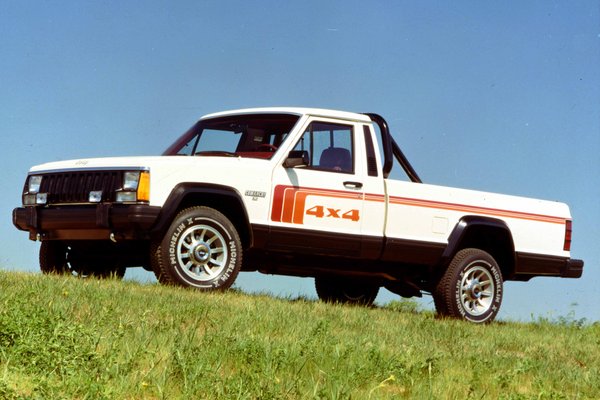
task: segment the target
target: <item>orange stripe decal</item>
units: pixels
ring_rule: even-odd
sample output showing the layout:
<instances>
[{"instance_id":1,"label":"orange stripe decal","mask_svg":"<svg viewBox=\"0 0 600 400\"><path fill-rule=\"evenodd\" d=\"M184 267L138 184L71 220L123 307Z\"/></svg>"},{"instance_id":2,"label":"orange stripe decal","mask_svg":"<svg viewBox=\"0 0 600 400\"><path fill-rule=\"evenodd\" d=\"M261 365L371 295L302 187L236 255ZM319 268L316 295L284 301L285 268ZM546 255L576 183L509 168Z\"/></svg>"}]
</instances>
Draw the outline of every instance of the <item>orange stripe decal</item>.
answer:
<instances>
[{"instance_id":1,"label":"orange stripe decal","mask_svg":"<svg viewBox=\"0 0 600 400\"><path fill-rule=\"evenodd\" d=\"M362 199L362 193L329 190L291 186L277 185L274 191L273 205L271 215L271 220L277 222L284 222L298 224L303 224L305 212L305 207L306 201L309 196L316 196L332 198Z\"/></svg>"},{"instance_id":2,"label":"orange stripe decal","mask_svg":"<svg viewBox=\"0 0 600 400\"><path fill-rule=\"evenodd\" d=\"M390 204L398 204L410 206L438 209L488 215L504 217L510 218L530 220L544 222L560 224L565 224L566 218L543 215L530 213L497 209L484 207L434 201L399 197L390 197Z\"/></svg>"},{"instance_id":3,"label":"orange stripe decal","mask_svg":"<svg viewBox=\"0 0 600 400\"><path fill-rule=\"evenodd\" d=\"M365 194L354 192L332 190L284 185L277 185L274 190L271 220L275 222L284 222L298 224L303 224L306 200L310 196L346 199L364 199L365 201L381 203L385 202L385 196L378 194ZM567 218L523 212L452 203L447 203L438 201L389 196L390 204L437 209L501 217L536 221L559 224L565 224Z\"/></svg>"}]
</instances>

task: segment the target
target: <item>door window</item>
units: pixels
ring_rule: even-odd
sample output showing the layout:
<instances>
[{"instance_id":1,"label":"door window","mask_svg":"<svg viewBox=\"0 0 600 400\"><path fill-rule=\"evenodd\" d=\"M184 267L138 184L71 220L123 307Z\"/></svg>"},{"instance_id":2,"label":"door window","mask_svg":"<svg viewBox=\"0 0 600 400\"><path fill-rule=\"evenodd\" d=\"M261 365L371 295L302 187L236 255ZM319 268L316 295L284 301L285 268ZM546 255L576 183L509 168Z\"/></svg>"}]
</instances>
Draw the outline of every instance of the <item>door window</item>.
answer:
<instances>
[{"instance_id":1,"label":"door window","mask_svg":"<svg viewBox=\"0 0 600 400\"><path fill-rule=\"evenodd\" d=\"M296 151L306 151L309 156L309 168L346 173L354 173L354 159L353 130L352 126L331 123L319 122L312 122L306 130L294 149Z\"/></svg>"}]
</instances>

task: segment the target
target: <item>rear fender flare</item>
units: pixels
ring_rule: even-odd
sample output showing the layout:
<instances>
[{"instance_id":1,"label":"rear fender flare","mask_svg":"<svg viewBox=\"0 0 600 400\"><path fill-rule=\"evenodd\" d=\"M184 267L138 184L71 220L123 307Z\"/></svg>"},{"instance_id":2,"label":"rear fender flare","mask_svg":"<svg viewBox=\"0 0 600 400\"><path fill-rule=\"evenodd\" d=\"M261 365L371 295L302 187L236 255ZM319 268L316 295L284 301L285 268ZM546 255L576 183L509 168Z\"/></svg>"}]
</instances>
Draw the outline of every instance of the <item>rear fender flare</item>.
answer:
<instances>
[{"instance_id":1,"label":"rear fender flare","mask_svg":"<svg viewBox=\"0 0 600 400\"><path fill-rule=\"evenodd\" d=\"M501 265L505 279L513 272L515 263L515 251L513 238L510 229L505 221L499 219L481 216L464 216L458 222L451 233L448 238L448 244L442 255L440 262L440 266L444 269L451 261L457 252L466 247L471 247L468 242L473 239L468 234L474 232L474 229L482 229L487 232L494 231L501 234L508 242L497 244L503 246L503 252L499 253L493 250L495 243L487 246L477 246L493 255L497 258L501 256L502 260L496 260ZM484 241L481 237L479 240Z\"/></svg>"}]
</instances>

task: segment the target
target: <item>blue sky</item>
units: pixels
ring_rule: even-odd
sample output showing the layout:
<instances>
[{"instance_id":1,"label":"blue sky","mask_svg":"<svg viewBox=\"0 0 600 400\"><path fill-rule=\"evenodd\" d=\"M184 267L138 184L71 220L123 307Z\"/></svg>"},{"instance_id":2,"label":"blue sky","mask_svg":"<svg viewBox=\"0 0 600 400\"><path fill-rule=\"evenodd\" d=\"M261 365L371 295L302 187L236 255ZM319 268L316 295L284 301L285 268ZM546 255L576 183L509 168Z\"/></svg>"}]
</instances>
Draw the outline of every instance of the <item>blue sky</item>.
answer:
<instances>
[{"instance_id":1,"label":"blue sky","mask_svg":"<svg viewBox=\"0 0 600 400\"><path fill-rule=\"evenodd\" d=\"M0 268L37 271L37 245L11 225L11 210L20 204L20 194L28 167L41 162L82 157L158 154L203 114L232 108L285 105L320 107L379 113L386 118L395 137L425 182L561 201L570 204L574 220L573 256L587 262L582 280L537 278L527 283L507 283L501 318L527 320L538 316L554 318L574 313L574 317L600 321L600 94L600 5L597 1L559 2L544 1L484 2L326 1L281 2L277 1L178 1L26 2L0 1L0 161L1 173L0 224ZM247 291L270 290L278 294L315 296L312 280L241 274L237 285ZM139 271L128 276L143 280L153 275ZM423 307L434 308L429 298L424 299ZM379 301L393 299L394 295L382 294Z\"/></svg>"}]
</instances>

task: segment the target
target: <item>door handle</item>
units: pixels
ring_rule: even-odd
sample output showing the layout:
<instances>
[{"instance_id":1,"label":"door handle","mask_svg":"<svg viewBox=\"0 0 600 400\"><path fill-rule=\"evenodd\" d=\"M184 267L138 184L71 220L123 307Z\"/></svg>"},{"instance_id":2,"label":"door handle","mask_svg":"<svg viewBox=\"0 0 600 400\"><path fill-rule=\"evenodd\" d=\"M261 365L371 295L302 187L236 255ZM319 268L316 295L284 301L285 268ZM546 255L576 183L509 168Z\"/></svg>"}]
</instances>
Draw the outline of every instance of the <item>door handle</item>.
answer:
<instances>
[{"instance_id":1,"label":"door handle","mask_svg":"<svg viewBox=\"0 0 600 400\"><path fill-rule=\"evenodd\" d=\"M353 189L361 189L363 185L363 184L359 182L350 181L346 181L343 183L346 188Z\"/></svg>"}]
</instances>

